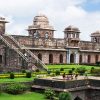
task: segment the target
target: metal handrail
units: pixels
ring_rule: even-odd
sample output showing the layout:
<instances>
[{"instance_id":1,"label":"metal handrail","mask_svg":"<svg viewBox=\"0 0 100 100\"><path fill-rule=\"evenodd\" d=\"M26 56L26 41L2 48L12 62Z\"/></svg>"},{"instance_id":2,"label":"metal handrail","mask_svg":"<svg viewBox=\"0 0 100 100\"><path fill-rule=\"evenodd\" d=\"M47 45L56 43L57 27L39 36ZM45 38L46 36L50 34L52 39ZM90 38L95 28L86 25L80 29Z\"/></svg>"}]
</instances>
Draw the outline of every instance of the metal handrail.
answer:
<instances>
[{"instance_id":1,"label":"metal handrail","mask_svg":"<svg viewBox=\"0 0 100 100\"><path fill-rule=\"evenodd\" d=\"M22 58L28 62L28 60L24 55L24 54L18 50L19 49L14 46L10 44L9 43L4 37L0 35L0 39L6 44L8 44L6 45L12 49L13 49L22 57L24 57Z\"/></svg>"},{"instance_id":2,"label":"metal handrail","mask_svg":"<svg viewBox=\"0 0 100 100\"><path fill-rule=\"evenodd\" d=\"M30 56L31 54L31 58L32 56L35 60L39 61L39 62L43 67L45 70L48 70L47 66L35 55L29 50L27 49L24 50L27 52ZM25 46L20 44L15 38L10 35L5 35L7 36L11 39L17 44L20 49L22 48L20 47L25 47Z\"/></svg>"}]
</instances>

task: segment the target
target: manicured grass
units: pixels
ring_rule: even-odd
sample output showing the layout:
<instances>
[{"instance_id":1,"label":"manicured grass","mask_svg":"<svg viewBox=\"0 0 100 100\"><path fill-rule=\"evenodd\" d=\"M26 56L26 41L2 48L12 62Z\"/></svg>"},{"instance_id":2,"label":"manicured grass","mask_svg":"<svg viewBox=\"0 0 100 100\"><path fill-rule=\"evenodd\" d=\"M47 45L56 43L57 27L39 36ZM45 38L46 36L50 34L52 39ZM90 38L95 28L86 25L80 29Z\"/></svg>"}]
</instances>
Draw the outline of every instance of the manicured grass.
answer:
<instances>
[{"instance_id":1,"label":"manicured grass","mask_svg":"<svg viewBox=\"0 0 100 100\"><path fill-rule=\"evenodd\" d=\"M93 66L81 65L47 65L48 69L58 69L62 68L67 69L75 68L84 67L88 70L89 70L93 67L97 69L99 69L100 67L98 66Z\"/></svg>"},{"instance_id":2,"label":"manicured grass","mask_svg":"<svg viewBox=\"0 0 100 100\"><path fill-rule=\"evenodd\" d=\"M22 82L33 81L34 78L33 77L31 78L18 78L10 79L8 78L0 79L0 83L6 83L7 81L7 83L11 82L9 83L14 82Z\"/></svg>"},{"instance_id":3,"label":"manicured grass","mask_svg":"<svg viewBox=\"0 0 100 100\"><path fill-rule=\"evenodd\" d=\"M4 93L0 94L0 100L45 100L44 95L39 93L31 92L27 93L18 95L13 95Z\"/></svg>"}]
</instances>

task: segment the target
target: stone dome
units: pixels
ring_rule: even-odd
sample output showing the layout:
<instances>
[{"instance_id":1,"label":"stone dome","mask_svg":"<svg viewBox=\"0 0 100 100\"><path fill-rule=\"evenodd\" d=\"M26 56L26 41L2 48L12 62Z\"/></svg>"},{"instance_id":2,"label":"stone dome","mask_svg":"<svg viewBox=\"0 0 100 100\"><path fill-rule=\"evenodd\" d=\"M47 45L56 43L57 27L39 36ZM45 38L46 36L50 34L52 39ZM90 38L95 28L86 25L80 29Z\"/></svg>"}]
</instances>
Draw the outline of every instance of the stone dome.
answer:
<instances>
[{"instance_id":1,"label":"stone dome","mask_svg":"<svg viewBox=\"0 0 100 100\"><path fill-rule=\"evenodd\" d=\"M49 23L48 19L45 15L41 14L40 14L36 16L35 16L33 20L33 24L36 25L42 25L40 24L44 25L48 25Z\"/></svg>"},{"instance_id":2,"label":"stone dome","mask_svg":"<svg viewBox=\"0 0 100 100\"><path fill-rule=\"evenodd\" d=\"M28 28L28 30L35 29L41 29L54 30L54 29L50 24L49 26L49 21L47 17L45 15L41 14L40 14L36 16L35 16L33 20L33 25L30 25Z\"/></svg>"},{"instance_id":3,"label":"stone dome","mask_svg":"<svg viewBox=\"0 0 100 100\"><path fill-rule=\"evenodd\" d=\"M100 31L99 30L90 34L92 35L90 36L100 36Z\"/></svg>"},{"instance_id":4,"label":"stone dome","mask_svg":"<svg viewBox=\"0 0 100 100\"><path fill-rule=\"evenodd\" d=\"M75 32L80 33L80 30L78 28L71 25L67 27L67 29L66 27L64 31L67 32Z\"/></svg>"}]
</instances>

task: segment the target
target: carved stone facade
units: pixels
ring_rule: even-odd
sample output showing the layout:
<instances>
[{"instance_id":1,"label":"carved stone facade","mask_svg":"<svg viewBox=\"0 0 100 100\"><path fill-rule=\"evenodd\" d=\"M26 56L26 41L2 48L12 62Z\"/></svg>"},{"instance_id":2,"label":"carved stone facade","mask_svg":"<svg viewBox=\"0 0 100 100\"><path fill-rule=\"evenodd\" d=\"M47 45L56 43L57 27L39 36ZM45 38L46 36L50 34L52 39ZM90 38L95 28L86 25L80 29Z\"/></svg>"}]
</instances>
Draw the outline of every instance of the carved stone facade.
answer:
<instances>
[{"instance_id":1,"label":"carved stone facade","mask_svg":"<svg viewBox=\"0 0 100 100\"><path fill-rule=\"evenodd\" d=\"M64 38L54 38L54 29L50 24L49 26L49 21L47 17L44 15L36 15L33 20L33 24L29 26L27 30L28 30L29 35L28 36L12 35L16 40L19 44L23 45L21 46L22 50L27 49L31 50L36 56L41 58L42 61L46 64L51 64L49 63L56 64L63 64L68 63L68 64L72 63L81 64L95 64L95 63L100 61L100 32L98 31L95 32L91 34L91 41L81 41L80 38L80 30L76 27L72 26L68 26L68 27L64 29ZM23 62L21 57L12 49L8 48L6 44L1 40L0 41L0 64L3 68L3 66L8 66L13 67L15 66L19 68L24 65L21 63ZM5 23L7 23L4 18L0 18L0 34L4 36L5 34ZM6 40L10 42L10 40L8 39ZM24 48L23 46L24 44Z\"/></svg>"}]
</instances>

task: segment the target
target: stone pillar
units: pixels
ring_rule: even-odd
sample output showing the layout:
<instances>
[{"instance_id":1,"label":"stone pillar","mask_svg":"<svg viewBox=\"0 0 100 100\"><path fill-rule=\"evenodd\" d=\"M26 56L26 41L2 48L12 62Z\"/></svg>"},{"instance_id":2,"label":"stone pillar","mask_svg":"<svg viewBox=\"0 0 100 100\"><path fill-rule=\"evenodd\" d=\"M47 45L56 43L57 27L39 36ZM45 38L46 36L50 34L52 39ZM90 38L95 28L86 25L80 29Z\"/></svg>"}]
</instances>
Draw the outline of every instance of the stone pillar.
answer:
<instances>
[{"instance_id":1,"label":"stone pillar","mask_svg":"<svg viewBox=\"0 0 100 100\"><path fill-rule=\"evenodd\" d=\"M70 51L71 50L67 49L67 63L70 64Z\"/></svg>"},{"instance_id":2,"label":"stone pillar","mask_svg":"<svg viewBox=\"0 0 100 100\"><path fill-rule=\"evenodd\" d=\"M79 62L79 54L77 50L75 53L74 59L74 63L78 64Z\"/></svg>"}]
</instances>

